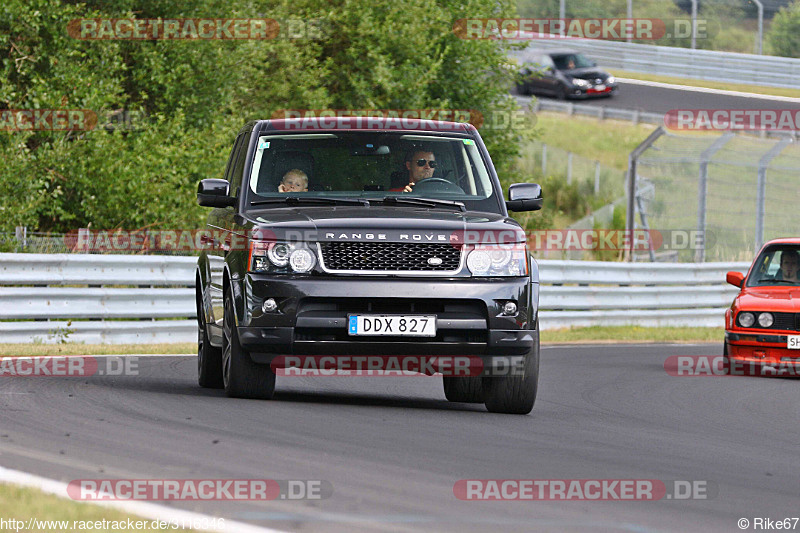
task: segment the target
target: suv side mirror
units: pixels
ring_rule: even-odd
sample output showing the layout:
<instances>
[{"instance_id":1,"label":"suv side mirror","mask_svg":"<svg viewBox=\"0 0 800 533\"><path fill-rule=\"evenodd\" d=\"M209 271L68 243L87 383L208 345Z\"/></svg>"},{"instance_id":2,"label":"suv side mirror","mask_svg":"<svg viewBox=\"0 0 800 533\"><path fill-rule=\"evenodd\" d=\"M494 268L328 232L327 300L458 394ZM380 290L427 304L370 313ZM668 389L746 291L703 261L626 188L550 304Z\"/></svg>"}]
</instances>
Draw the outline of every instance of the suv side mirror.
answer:
<instances>
[{"instance_id":1,"label":"suv side mirror","mask_svg":"<svg viewBox=\"0 0 800 533\"><path fill-rule=\"evenodd\" d=\"M744 275L740 272L731 271L727 273L726 278L727 283L735 286L741 288L742 284L744 280Z\"/></svg>"},{"instance_id":2,"label":"suv side mirror","mask_svg":"<svg viewBox=\"0 0 800 533\"><path fill-rule=\"evenodd\" d=\"M222 179L205 179L198 182L197 201L200 206L211 207L221 207L234 206L237 199L229 196L229 181Z\"/></svg>"},{"instance_id":3,"label":"suv side mirror","mask_svg":"<svg viewBox=\"0 0 800 533\"><path fill-rule=\"evenodd\" d=\"M510 185L508 192L509 200L506 201L506 206L509 211L519 212L540 210L543 204L542 191L540 184L530 183L518 183Z\"/></svg>"}]
</instances>

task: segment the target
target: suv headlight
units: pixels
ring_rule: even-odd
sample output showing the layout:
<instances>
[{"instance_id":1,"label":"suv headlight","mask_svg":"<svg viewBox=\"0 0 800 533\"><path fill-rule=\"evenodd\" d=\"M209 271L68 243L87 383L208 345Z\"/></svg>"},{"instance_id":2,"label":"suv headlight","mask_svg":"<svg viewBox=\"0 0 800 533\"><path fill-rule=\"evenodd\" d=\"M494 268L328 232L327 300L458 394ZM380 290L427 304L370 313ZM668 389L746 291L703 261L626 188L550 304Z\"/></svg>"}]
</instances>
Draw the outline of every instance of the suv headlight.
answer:
<instances>
[{"instance_id":1,"label":"suv headlight","mask_svg":"<svg viewBox=\"0 0 800 533\"><path fill-rule=\"evenodd\" d=\"M767 312L763 312L758 315L758 322L760 326L764 328L768 328L772 326L774 322L774 317L771 313Z\"/></svg>"},{"instance_id":2,"label":"suv headlight","mask_svg":"<svg viewBox=\"0 0 800 533\"><path fill-rule=\"evenodd\" d=\"M573 85L577 86L578 87L587 87L591 84L586 80L578 78L573 78L572 81Z\"/></svg>"},{"instance_id":3,"label":"suv headlight","mask_svg":"<svg viewBox=\"0 0 800 533\"><path fill-rule=\"evenodd\" d=\"M468 252L466 260L467 267L473 276L528 276L528 257L526 248L522 243L513 245L480 245L476 246Z\"/></svg>"},{"instance_id":4,"label":"suv headlight","mask_svg":"<svg viewBox=\"0 0 800 533\"><path fill-rule=\"evenodd\" d=\"M310 247L305 243L274 242L260 241L251 241L249 265L250 271L266 273L306 273L312 270L316 264L316 256Z\"/></svg>"}]
</instances>

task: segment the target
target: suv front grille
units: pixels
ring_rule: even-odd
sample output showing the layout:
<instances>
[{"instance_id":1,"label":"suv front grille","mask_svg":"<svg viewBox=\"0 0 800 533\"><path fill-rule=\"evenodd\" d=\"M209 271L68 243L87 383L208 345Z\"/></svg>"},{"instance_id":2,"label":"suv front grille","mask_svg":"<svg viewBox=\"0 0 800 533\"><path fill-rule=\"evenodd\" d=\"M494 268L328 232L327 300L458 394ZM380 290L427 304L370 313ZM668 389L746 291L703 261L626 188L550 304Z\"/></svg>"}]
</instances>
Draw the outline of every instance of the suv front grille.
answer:
<instances>
[{"instance_id":1,"label":"suv front grille","mask_svg":"<svg viewBox=\"0 0 800 533\"><path fill-rule=\"evenodd\" d=\"M320 242L319 245L324 269L331 272L367 272L389 272L393 271L404 272L454 272L458 270L461 262L461 247L446 243L420 243L410 242L406 243L382 242Z\"/></svg>"}]
</instances>

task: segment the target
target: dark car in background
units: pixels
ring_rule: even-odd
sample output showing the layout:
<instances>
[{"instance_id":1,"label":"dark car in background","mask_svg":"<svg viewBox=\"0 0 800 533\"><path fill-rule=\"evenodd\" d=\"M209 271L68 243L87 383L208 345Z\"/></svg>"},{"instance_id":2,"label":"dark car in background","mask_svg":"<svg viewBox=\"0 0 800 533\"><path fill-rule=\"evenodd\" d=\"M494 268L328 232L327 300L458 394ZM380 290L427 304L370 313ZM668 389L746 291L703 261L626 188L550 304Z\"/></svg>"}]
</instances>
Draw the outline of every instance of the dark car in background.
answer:
<instances>
[{"instance_id":1,"label":"dark car in background","mask_svg":"<svg viewBox=\"0 0 800 533\"><path fill-rule=\"evenodd\" d=\"M238 133L224 179L205 179L198 186L199 205L214 207L208 218L209 228L219 233L222 249L200 254L196 281L199 330L198 363L200 386L225 389L230 397L271 399L277 378L271 367L282 356L374 354L409 354L425 356L466 355L481 361L481 368L496 370L494 374L444 378L444 393L449 401L484 403L491 412L523 414L531 411L536 396L539 362L538 267L525 248L525 232L507 212L540 210L543 201L538 184L511 184L506 201L488 152L474 125L406 119L380 125L375 119L356 117L348 119L264 120L248 124ZM281 193L282 178L293 171L305 174L307 191ZM434 173L404 192L411 166L436 168ZM517 365L521 372L498 377L498 366ZM378 331L371 325L379 322L393 329ZM426 159L409 159L409 155L427 153Z\"/></svg>"},{"instance_id":2,"label":"dark car in background","mask_svg":"<svg viewBox=\"0 0 800 533\"><path fill-rule=\"evenodd\" d=\"M553 96L559 99L574 98L585 98L614 95L618 88L615 78L609 73L597 67L596 63L577 51L568 49L557 50L525 50L514 55L521 67L517 90L520 95L529 95L533 94Z\"/></svg>"}]
</instances>

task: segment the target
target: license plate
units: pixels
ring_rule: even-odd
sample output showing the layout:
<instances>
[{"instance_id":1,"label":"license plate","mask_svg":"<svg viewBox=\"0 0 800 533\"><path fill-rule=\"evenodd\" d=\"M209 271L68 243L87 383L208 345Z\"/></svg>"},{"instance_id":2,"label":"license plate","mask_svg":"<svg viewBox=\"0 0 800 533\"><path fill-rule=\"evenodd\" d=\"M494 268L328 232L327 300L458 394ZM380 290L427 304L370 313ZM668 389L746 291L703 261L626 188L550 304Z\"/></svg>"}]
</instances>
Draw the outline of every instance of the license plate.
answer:
<instances>
[{"instance_id":1,"label":"license plate","mask_svg":"<svg viewBox=\"0 0 800 533\"><path fill-rule=\"evenodd\" d=\"M434 337L436 333L436 315L349 315L348 330L349 335L380 336L413 336Z\"/></svg>"},{"instance_id":2,"label":"license plate","mask_svg":"<svg viewBox=\"0 0 800 533\"><path fill-rule=\"evenodd\" d=\"M595 86L595 90L600 91L602 91L606 90L606 86L604 84L600 84Z\"/></svg>"},{"instance_id":3,"label":"license plate","mask_svg":"<svg viewBox=\"0 0 800 533\"><path fill-rule=\"evenodd\" d=\"M790 349L800 350L800 335L788 335L787 338L787 348Z\"/></svg>"}]
</instances>

